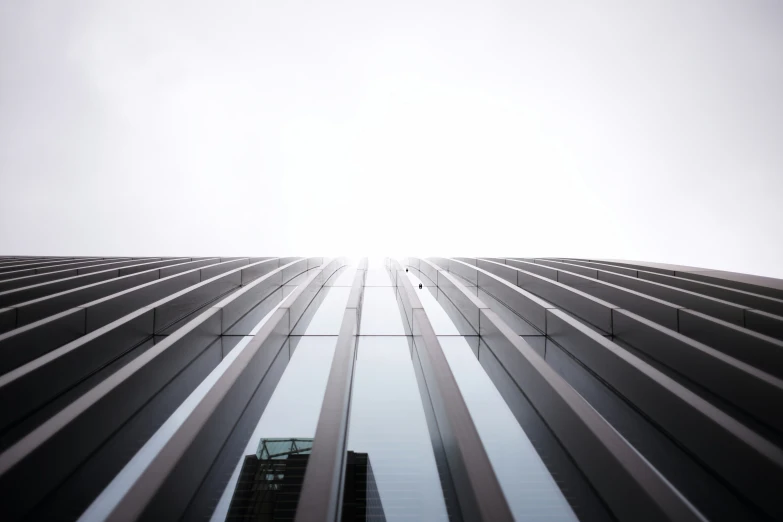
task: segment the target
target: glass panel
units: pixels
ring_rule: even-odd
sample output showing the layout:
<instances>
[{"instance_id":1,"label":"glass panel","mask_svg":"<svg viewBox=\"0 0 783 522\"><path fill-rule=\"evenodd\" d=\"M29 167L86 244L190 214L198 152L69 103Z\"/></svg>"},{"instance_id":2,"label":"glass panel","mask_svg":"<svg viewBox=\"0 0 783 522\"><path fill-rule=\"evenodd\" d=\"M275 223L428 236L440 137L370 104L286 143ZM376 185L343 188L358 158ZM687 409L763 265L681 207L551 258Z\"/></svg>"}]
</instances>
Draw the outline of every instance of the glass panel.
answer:
<instances>
[{"instance_id":1,"label":"glass panel","mask_svg":"<svg viewBox=\"0 0 783 522\"><path fill-rule=\"evenodd\" d=\"M417 520L436 521L447 521L448 517L416 379L411 359L407 338L403 336L375 337L360 336L359 340L352 398L348 450L366 454L373 472L385 518L388 522Z\"/></svg>"},{"instance_id":2,"label":"glass panel","mask_svg":"<svg viewBox=\"0 0 783 522\"><path fill-rule=\"evenodd\" d=\"M329 286L321 288L290 336L284 354L286 358L290 357L280 379L250 437L212 516L213 521L254 519L263 520L277 520L279 516L289 516L293 519L297 500L312 445L338 336L351 286ZM312 271L298 276L278 291L287 294L309 277ZM342 271L337 278L353 270ZM256 333L262 322L253 329Z\"/></svg>"},{"instance_id":3,"label":"glass panel","mask_svg":"<svg viewBox=\"0 0 783 522\"><path fill-rule=\"evenodd\" d=\"M475 424L516 521L538 521L543 520L576 521L577 517L523 430L475 356L467 340L458 336L438 337L449 364Z\"/></svg>"},{"instance_id":4,"label":"glass panel","mask_svg":"<svg viewBox=\"0 0 783 522\"><path fill-rule=\"evenodd\" d=\"M396 298L395 287L369 287L364 289L360 331L361 335L404 335L405 331Z\"/></svg>"},{"instance_id":5,"label":"glass panel","mask_svg":"<svg viewBox=\"0 0 783 522\"><path fill-rule=\"evenodd\" d=\"M356 273L357 269L350 267L342 268L329 279L326 284L328 286L345 286L349 287L352 286Z\"/></svg>"},{"instance_id":6,"label":"glass panel","mask_svg":"<svg viewBox=\"0 0 783 522\"><path fill-rule=\"evenodd\" d=\"M293 330L292 335L338 335L351 287L323 287L308 308L303 317ZM306 319L312 314L312 319Z\"/></svg>"},{"instance_id":7,"label":"glass panel","mask_svg":"<svg viewBox=\"0 0 783 522\"><path fill-rule=\"evenodd\" d=\"M458 330L435 296L427 288L418 289L419 283L425 283L412 271L407 274L440 341L475 424L516 520L577 520L569 504L523 430L477 359L477 337L468 339L458 335ZM496 300L491 298L493 309L498 309L504 317L513 321L514 329L521 333L540 333Z\"/></svg>"},{"instance_id":8,"label":"glass panel","mask_svg":"<svg viewBox=\"0 0 783 522\"><path fill-rule=\"evenodd\" d=\"M236 503L232 505L232 498L248 494L242 489L252 477L246 477L248 470L260 468L259 462L270 456L258 454L262 449L287 445L292 448L286 455L307 455L309 451L318 420L337 340L337 336L306 336L301 337L288 365L272 395L260 420L248 441L242 456L236 467L212 516L212 521L233 520L235 516L228 517L230 510L235 510ZM258 483L268 486L272 481L267 478ZM305 463L301 463L296 473L303 473ZM264 511L262 502L254 509ZM288 462L293 464L296 460L291 458ZM251 501L255 502L259 498L253 497Z\"/></svg>"},{"instance_id":9,"label":"glass panel","mask_svg":"<svg viewBox=\"0 0 783 522\"><path fill-rule=\"evenodd\" d=\"M368 260L367 270L365 282L365 286L381 286L392 287L392 282L386 267L386 258L377 258L370 257Z\"/></svg>"},{"instance_id":10,"label":"glass panel","mask_svg":"<svg viewBox=\"0 0 783 522\"><path fill-rule=\"evenodd\" d=\"M248 444L254 452L260 438L310 438L314 436L316 426L337 340L337 336L305 336L300 339L288 365L272 395L254 434Z\"/></svg>"}]
</instances>

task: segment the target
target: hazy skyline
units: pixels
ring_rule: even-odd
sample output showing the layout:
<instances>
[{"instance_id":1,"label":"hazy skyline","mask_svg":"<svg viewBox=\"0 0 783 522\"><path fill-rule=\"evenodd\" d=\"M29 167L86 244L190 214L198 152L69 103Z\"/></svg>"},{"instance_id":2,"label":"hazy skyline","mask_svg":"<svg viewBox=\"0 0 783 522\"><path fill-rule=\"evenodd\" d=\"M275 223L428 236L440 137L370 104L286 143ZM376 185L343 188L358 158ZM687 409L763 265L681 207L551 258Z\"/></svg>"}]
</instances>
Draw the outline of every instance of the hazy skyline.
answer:
<instances>
[{"instance_id":1,"label":"hazy skyline","mask_svg":"<svg viewBox=\"0 0 783 522\"><path fill-rule=\"evenodd\" d=\"M685 264L783 277L783 6L776 1L514 2L149 2L29 2L10 0L0 4L0 253L50 255L427 255L568 256L639 259Z\"/></svg>"}]
</instances>

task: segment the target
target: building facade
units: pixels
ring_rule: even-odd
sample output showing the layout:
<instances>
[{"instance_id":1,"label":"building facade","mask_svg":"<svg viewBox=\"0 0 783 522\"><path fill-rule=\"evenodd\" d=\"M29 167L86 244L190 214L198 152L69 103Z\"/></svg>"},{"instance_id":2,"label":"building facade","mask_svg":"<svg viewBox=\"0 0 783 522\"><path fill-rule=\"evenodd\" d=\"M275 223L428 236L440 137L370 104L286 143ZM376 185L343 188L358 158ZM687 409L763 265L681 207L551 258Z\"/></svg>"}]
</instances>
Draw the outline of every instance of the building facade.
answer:
<instances>
[{"instance_id":1,"label":"building facade","mask_svg":"<svg viewBox=\"0 0 783 522\"><path fill-rule=\"evenodd\" d=\"M139 258L9 257L0 258L0 520L159 521L163 520L424 521L783 521L783 280L699 268L630 261L551 258Z\"/></svg>"}]
</instances>

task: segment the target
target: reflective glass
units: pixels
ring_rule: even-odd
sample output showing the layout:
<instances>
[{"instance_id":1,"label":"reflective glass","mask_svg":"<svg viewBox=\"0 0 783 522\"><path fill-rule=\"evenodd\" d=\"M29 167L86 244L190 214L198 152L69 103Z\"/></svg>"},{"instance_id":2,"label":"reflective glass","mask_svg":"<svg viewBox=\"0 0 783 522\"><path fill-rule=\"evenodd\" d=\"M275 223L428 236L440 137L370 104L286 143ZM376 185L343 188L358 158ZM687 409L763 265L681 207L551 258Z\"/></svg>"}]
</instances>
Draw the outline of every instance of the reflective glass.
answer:
<instances>
[{"instance_id":1,"label":"reflective glass","mask_svg":"<svg viewBox=\"0 0 783 522\"><path fill-rule=\"evenodd\" d=\"M322 287L305 313L304 320L300 320L293 330L292 335L338 335L351 287Z\"/></svg>"},{"instance_id":2,"label":"reflective glass","mask_svg":"<svg viewBox=\"0 0 783 522\"><path fill-rule=\"evenodd\" d=\"M339 270L327 281L326 286L346 286L348 287L352 286L356 273L357 269L354 267L344 267Z\"/></svg>"},{"instance_id":3,"label":"reflective glass","mask_svg":"<svg viewBox=\"0 0 783 522\"><path fill-rule=\"evenodd\" d=\"M516 521L538 521L542 520L577 521L576 516L530 441L472 351L466 339L458 336L441 336L439 340L489 457Z\"/></svg>"},{"instance_id":4,"label":"reflective glass","mask_svg":"<svg viewBox=\"0 0 783 522\"><path fill-rule=\"evenodd\" d=\"M260 443L263 439L310 439L314 437L336 344L337 336L304 336L300 340L252 435L248 441L242 456L236 467L212 516L212 521L222 521L226 518L246 456L255 455Z\"/></svg>"},{"instance_id":5,"label":"reflective glass","mask_svg":"<svg viewBox=\"0 0 783 522\"><path fill-rule=\"evenodd\" d=\"M360 334L365 335L404 335L405 331L396 298L395 287L365 287L364 293L361 317Z\"/></svg>"},{"instance_id":6,"label":"reflective glass","mask_svg":"<svg viewBox=\"0 0 783 522\"><path fill-rule=\"evenodd\" d=\"M271 397L263 415L249 444L255 451L259 438L289 438L294 437L305 438L314 436L316 426L337 340L337 336L303 336L299 341L288 365Z\"/></svg>"},{"instance_id":7,"label":"reflective glass","mask_svg":"<svg viewBox=\"0 0 783 522\"><path fill-rule=\"evenodd\" d=\"M447 521L448 517L416 379L406 336L372 337L361 336L359 340L352 398L348 447L349 451L367 453L380 496L384 514L388 522L417 520L428 521Z\"/></svg>"},{"instance_id":8,"label":"reflective glass","mask_svg":"<svg viewBox=\"0 0 783 522\"><path fill-rule=\"evenodd\" d=\"M483 443L517 521L550 520L576 520L573 511L525 433L476 357L476 339L471 337L472 344L465 338L459 335L456 327L433 293L426 288L419 289L418 284L429 284L428 280L421 280L414 271L408 271L407 275L419 297L423 307L440 341ZM517 333L539 333L535 329L498 301L485 294L488 299L487 305L498 311L504 319L508 319Z\"/></svg>"},{"instance_id":9,"label":"reflective glass","mask_svg":"<svg viewBox=\"0 0 783 522\"><path fill-rule=\"evenodd\" d=\"M301 457L309 453L319 417L339 331L350 290L348 286L322 287L291 333L290 341L284 349L290 358L280 379L250 437L212 516L212 521L220 521L243 514L245 509L265 511L269 498L253 496L252 492L263 483L267 488L272 486L271 478L259 479L253 470L288 464L290 473L303 473ZM259 456L259 448L278 448L276 447L297 448L290 456L277 457L285 460L286 464L270 464L268 455ZM307 279L313 272L307 272L296 277L280 291L288 293ZM252 333L257 333L263 321L254 328Z\"/></svg>"}]
</instances>

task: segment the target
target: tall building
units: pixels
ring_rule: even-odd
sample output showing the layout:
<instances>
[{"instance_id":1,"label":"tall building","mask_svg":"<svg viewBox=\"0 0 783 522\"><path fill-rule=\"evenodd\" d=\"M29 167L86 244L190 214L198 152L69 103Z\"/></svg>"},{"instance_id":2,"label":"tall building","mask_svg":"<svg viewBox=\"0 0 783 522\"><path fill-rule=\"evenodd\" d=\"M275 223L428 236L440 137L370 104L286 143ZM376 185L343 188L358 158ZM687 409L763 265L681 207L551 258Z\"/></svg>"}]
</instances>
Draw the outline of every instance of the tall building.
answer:
<instances>
[{"instance_id":1,"label":"tall building","mask_svg":"<svg viewBox=\"0 0 783 522\"><path fill-rule=\"evenodd\" d=\"M0 257L0 520L169 521L275 520L283 516L295 522L357 520L394 521L783 521L783 281L716 270L632 261L554 258L417 258L354 260L339 258L76 258Z\"/></svg>"},{"instance_id":2,"label":"tall building","mask_svg":"<svg viewBox=\"0 0 783 522\"><path fill-rule=\"evenodd\" d=\"M285 522L294 520L313 439L261 439L256 453L245 456L225 521L236 522L251 520L262 522ZM377 486L374 479L368 455L349 451L346 458L341 519L347 522L383 522L385 518Z\"/></svg>"},{"instance_id":3,"label":"tall building","mask_svg":"<svg viewBox=\"0 0 783 522\"><path fill-rule=\"evenodd\" d=\"M232 522L251 520L262 522L274 522L293 521L300 493L309 454L312 447L312 439L261 439L256 453L245 456L239 476L235 486L226 520Z\"/></svg>"}]
</instances>

